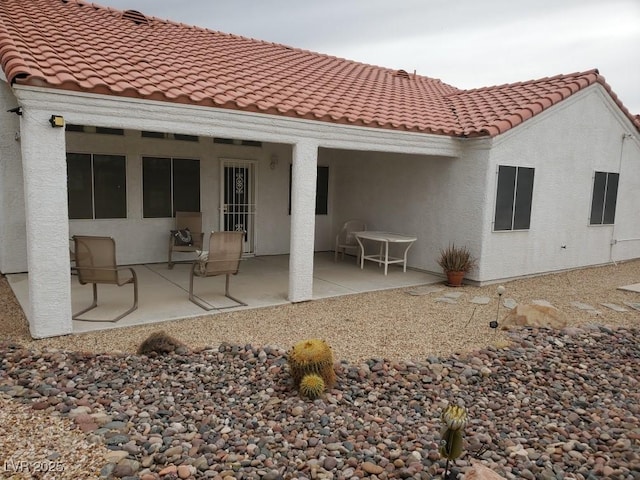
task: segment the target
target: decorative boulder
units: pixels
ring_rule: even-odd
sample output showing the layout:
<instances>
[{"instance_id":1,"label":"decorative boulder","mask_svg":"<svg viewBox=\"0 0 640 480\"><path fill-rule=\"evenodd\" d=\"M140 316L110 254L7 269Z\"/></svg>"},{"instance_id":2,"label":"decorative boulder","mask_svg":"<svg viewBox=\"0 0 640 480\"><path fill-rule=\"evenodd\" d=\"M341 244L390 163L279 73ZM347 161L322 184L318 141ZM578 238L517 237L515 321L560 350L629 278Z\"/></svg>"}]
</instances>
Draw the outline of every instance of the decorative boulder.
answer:
<instances>
[{"instance_id":1,"label":"decorative boulder","mask_svg":"<svg viewBox=\"0 0 640 480\"><path fill-rule=\"evenodd\" d=\"M559 329L565 328L567 324L566 320L558 309L552 306L536 304L525 304L523 305L518 305L505 316L501 323L502 329L505 330L514 327L537 327Z\"/></svg>"},{"instance_id":2,"label":"decorative boulder","mask_svg":"<svg viewBox=\"0 0 640 480\"><path fill-rule=\"evenodd\" d=\"M467 480L505 480L505 478L482 464L476 460L472 460L472 468L465 474L464 479Z\"/></svg>"}]
</instances>

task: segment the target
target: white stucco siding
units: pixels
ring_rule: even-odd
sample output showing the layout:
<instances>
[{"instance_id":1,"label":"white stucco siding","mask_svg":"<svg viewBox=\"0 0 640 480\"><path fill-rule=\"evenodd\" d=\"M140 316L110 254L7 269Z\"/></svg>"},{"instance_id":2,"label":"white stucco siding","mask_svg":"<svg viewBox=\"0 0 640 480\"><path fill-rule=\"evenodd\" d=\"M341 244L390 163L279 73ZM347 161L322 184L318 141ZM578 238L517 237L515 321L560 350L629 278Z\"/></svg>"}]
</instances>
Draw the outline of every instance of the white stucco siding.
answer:
<instances>
[{"instance_id":1,"label":"white stucco siding","mask_svg":"<svg viewBox=\"0 0 640 480\"><path fill-rule=\"evenodd\" d=\"M201 207L203 214L203 231L219 230L219 162L217 155L236 153L226 149L216 149L211 138L193 142L164 139L141 138L140 131L126 130L124 136L71 132L67 132L67 152L122 155L126 157L127 193L127 218L121 219L69 220L69 236L79 234L112 236L116 240L118 259L118 263L124 264L161 262L167 259L168 232L173 226L173 218L144 218L143 213L142 182L142 157L150 156L199 159L201 171L200 181ZM259 160L260 153L256 152L255 160Z\"/></svg>"},{"instance_id":2,"label":"white stucco siding","mask_svg":"<svg viewBox=\"0 0 640 480\"><path fill-rule=\"evenodd\" d=\"M25 108L21 120L21 149L24 183L26 237L29 296L29 304L27 314L31 335L35 338L39 338L70 333L72 329L71 314L70 265L69 246L67 234L66 158L64 144L64 129L50 127L46 111L31 107Z\"/></svg>"},{"instance_id":3,"label":"white stucco siding","mask_svg":"<svg viewBox=\"0 0 640 480\"><path fill-rule=\"evenodd\" d=\"M288 210L289 186L289 171L291 162L292 150L291 145L275 144L268 144L263 147L269 152L265 154L266 160L259 164L259 173L257 189L256 246L256 255L271 255L288 253L290 246L290 228L291 220ZM277 162L271 169L271 155L276 155Z\"/></svg>"},{"instance_id":4,"label":"white stucco siding","mask_svg":"<svg viewBox=\"0 0 640 480\"><path fill-rule=\"evenodd\" d=\"M612 231L613 243L611 250L612 261L626 260L640 257L640 135L637 131L626 134L621 146L620 181L615 224Z\"/></svg>"},{"instance_id":5,"label":"white stucco siding","mask_svg":"<svg viewBox=\"0 0 640 480\"><path fill-rule=\"evenodd\" d=\"M141 155L174 155L178 157L199 157L201 161L201 192L205 231L219 228L219 167L221 158L256 160L259 179L256 191L257 199L256 254L288 254L291 218L288 212L289 172L292 144L314 138L318 145L329 149L339 147L359 148L365 145L371 149L416 152L436 152L443 155L455 155L457 144L447 137L391 132L385 130L345 126L267 115L157 102L61 91L50 92L32 87L19 87L19 97L24 104L47 104L52 112L64 116L67 123L125 129L125 138L91 133L89 143L77 139L77 133L67 133L67 151L79 151L84 146L87 153L118 153L127 155L127 174L128 216L126 220L86 220L70 222L69 233L109 234L117 238L119 263L160 262L166 259L166 234L172 223L170 219L142 219ZM333 222L331 213L336 207L330 198L329 215L316 216L314 250L332 249ZM139 138L139 130L180 133L200 136L199 144ZM263 142L262 149L213 144L212 137L254 140ZM270 170L270 156L275 153L279 157L276 169ZM138 235L134 243L130 241L132 226ZM329 160L323 162L321 157L319 164L330 165L330 183L333 177Z\"/></svg>"},{"instance_id":6,"label":"white stucco siding","mask_svg":"<svg viewBox=\"0 0 640 480\"><path fill-rule=\"evenodd\" d=\"M165 262L167 258L168 231L174 226L171 218L144 218L142 192L142 157L153 156L180 158L192 158L200 160L201 189L201 209L203 213L203 231L220 230L220 169L222 160L234 160L255 162L256 225L255 229L256 255L288 254L290 247L291 217L288 210L289 194L289 172L292 155L291 145L264 143L261 148L216 144L211 137L200 137L198 142L189 142L166 139L143 138L138 130L126 130L124 137L100 134L71 132L67 133L67 148L69 152L125 155L127 159L127 219L70 220L70 235L81 234L114 236L118 247L118 261L124 264ZM318 215L315 222L316 250L328 250L332 248L330 215ZM271 169L271 159L274 154L278 162Z\"/></svg>"},{"instance_id":7,"label":"white stucco siding","mask_svg":"<svg viewBox=\"0 0 640 480\"><path fill-rule=\"evenodd\" d=\"M0 272L5 274L10 273L23 272L27 270L26 255L26 232L24 212L24 195L20 135L20 116L6 111L17 106L17 101L6 82L0 82L0 126L0 268Z\"/></svg>"},{"instance_id":8,"label":"white stucco siding","mask_svg":"<svg viewBox=\"0 0 640 480\"><path fill-rule=\"evenodd\" d=\"M640 190L633 187L638 185L640 157L638 153L637 142L627 150L621 163L622 135L632 127L600 86L594 86L572 97L546 112L494 140L487 175L487 191L491 200L484 214L482 241L483 245L478 280L487 281L606 263L614 259L640 257L640 243L625 245L626 251L610 245L617 232L638 236L638 223L637 206L640 201ZM493 231L497 182L497 171L499 165L505 165L535 168L530 229L524 231ZM597 171L621 173L615 225L589 225L594 174Z\"/></svg>"},{"instance_id":9,"label":"white stucco siding","mask_svg":"<svg viewBox=\"0 0 640 480\"><path fill-rule=\"evenodd\" d=\"M291 205L291 228L289 270L289 300L295 302L313 299L313 261L315 226L317 160L318 144L310 141L296 143L293 152Z\"/></svg>"},{"instance_id":10,"label":"white stucco siding","mask_svg":"<svg viewBox=\"0 0 640 480\"><path fill-rule=\"evenodd\" d=\"M480 238L475 232L480 232L484 197L484 164L481 153L471 157L465 155L456 159L441 157L419 156L370 152L354 152L340 151L335 154L334 171L337 178L335 188L334 232L349 218L359 218L366 221L370 230L380 230L417 235L418 239L409 252L408 263L410 267L435 272L442 271L436 262L439 250L451 243L468 246L473 252L479 252L481 247Z\"/></svg>"}]
</instances>

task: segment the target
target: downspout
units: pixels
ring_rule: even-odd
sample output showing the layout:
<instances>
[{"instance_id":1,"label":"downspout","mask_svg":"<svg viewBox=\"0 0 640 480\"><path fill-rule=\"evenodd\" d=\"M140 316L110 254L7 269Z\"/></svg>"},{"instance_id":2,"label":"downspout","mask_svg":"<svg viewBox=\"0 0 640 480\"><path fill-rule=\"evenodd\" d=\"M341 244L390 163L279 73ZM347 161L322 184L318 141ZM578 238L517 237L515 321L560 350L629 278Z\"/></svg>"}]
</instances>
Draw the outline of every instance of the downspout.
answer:
<instances>
[{"instance_id":1,"label":"downspout","mask_svg":"<svg viewBox=\"0 0 640 480\"><path fill-rule=\"evenodd\" d=\"M610 260L614 265L618 265L613 258L613 247L619 242L640 240L640 238L620 239L616 239L615 236L616 222L614 221L613 227L611 232L610 245ZM622 133L621 144L619 159L619 165L618 170L619 178L622 178L621 172L622 174L623 157L625 140L633 138L633 135L629 133Z\"/></svg>"}]
</instances>

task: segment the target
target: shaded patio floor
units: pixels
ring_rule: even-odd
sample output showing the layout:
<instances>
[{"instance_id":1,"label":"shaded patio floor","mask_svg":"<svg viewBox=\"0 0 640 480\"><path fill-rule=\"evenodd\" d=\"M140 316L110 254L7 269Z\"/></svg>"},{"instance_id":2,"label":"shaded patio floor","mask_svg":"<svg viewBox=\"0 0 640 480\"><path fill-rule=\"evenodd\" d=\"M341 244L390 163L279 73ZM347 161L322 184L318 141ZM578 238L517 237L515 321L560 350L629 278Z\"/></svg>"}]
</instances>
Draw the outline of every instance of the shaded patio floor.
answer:
<instances>
[{"instance_id":1,"label":"shaded patio floor","mask_svg":"<svg viewBox=\"0 0 640 480\"><path fill-rule=\"evenodd\" d=\"M139 286L139 308L116 323L101 321L89 322L73 320L73 333L79 333L116 327L123 327L212 314L227 311L257 308L288 303L289 255L251 257L243 259L238 275L231 277L230 293L249 305L239 307L224 296L225 277L195 278L195 294L203 300L216 307L233 307L205 311L188 300L190 264L177 264L171 271L165 263L135 265ZM373 291L437 283L443 281L441 277L409 269L405 273L399 266L390 266L387 277L383 273L383 269L371 262L366 262L362 271L352 255L335 263L333 252L321 252L314 255L313 299L317 299ZM114 317L131 306L133 296L131 286L117 287L109 285L98 285L98 308L84 314L83 318L102 320ZM92 297L91 285L80 285L75 274L71 279L72 310L76 312L91 304ZM28 287L27 274L7 274L9 283L24 311L28 313Z\"/></svg>"}]
</instances>

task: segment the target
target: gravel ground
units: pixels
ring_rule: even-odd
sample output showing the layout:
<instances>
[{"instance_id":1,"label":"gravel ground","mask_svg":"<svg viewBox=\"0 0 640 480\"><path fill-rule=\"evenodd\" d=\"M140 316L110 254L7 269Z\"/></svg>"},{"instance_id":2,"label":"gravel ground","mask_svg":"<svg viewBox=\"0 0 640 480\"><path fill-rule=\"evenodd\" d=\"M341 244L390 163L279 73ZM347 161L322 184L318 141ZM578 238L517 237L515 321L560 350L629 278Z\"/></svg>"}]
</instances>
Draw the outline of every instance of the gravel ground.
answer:
<instances>
[{"instance_id":1,"label":"gravel ground","mask_svg":"<svg viewBox=\"0 0 640 480\"><path fill-rule=\"evenodd\" d=\"M317 337L325 339L332 347L339 360L358 361L373 357L383 357L392 360L419 360L428 355L445 355L470 351L504 341L506 334L486 328L490 321L506 315L506 309L497 307L496 285L481 287L469 286L421 296L406 294L407 288L338 297L296 304L225 313L157 324L32 341L24 317L4 278L0 278L0 337L33 348L49 347L94 352L134 352L149 334L160 329L195 349L218 345L224 342L233 344L272 345L286 349L299 340ZM638 325L638 311L619 313L599 305L603 302L617 303L640 302L640 293L617 290L617 287L640 282L640 259L619 264L564 272L507 282L504 296L525 304L537 299L547 300L557 307L570 325L578 325L595 321L604 324L626 326ZM463 294L456 305L435 302L438 295L454 290ZM571 306L572 301L588 303L599 308L601 315L595 316ZM486 305L477 305L469 302L474 296L488 296L492 301Z\"/></svg>"},{"instance_id":2,"label":"gravel ground","mask_svg":"<svg viewBox=\"0 0 640 480\"><path fill-rule=\"evenodd\" d=\"M288 306L222 314L195 319L46 340L32 341L22 314L4 279L0 279L0 353L0 425L1 478L73 479L102 477L133 479L252 478L264 480L283 478L440 478L443 464L437 453L440 411L451 401L468 407L470 420L466 430L465 452L454 469L465 472L475 451L483 446L482 462L508 478L549 479L640 478L640 379L639 311L620 313L601 307L598 317L571 306L572 300L591 304L639 302L640 294L616 290L617 286L640 282L640 260L621 264L506 282L507 296L522 304L541 298L557 306L571 326L560 333L541 329L495 332L487 324L496 317L496 286L459 288L463 295L456 305L435 302L436 295L410 296L405 289L336 298ZM285 352L299 338L324 337L335 351L339 381L336 388L314 403L300 399L290 385ZM161 328L193 349L191 354L148 358L132 354L148 334ZM474 305L467 300L480 295L493 298L488 305Z\"/></svg>"}]
</instances>

